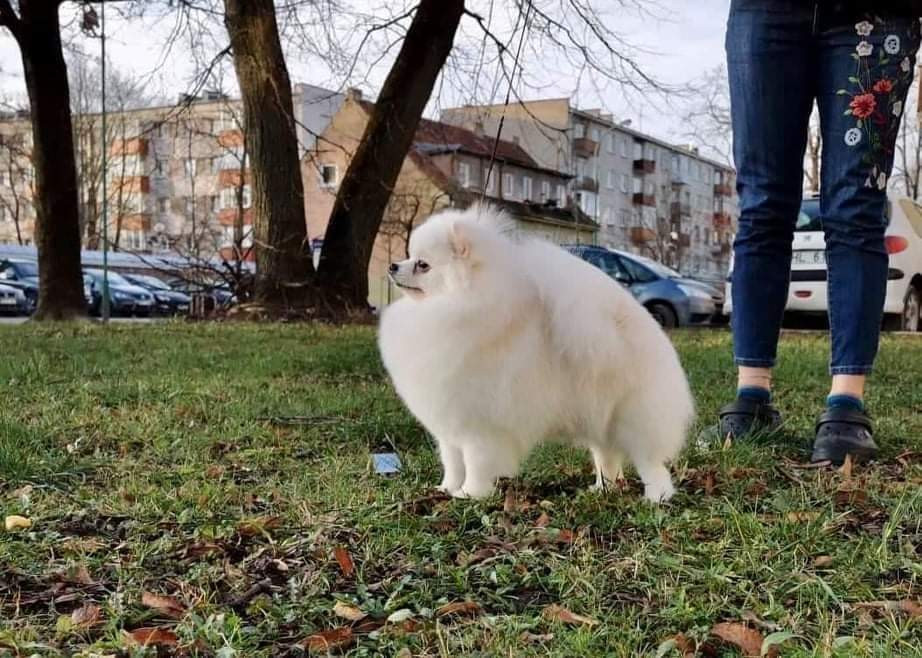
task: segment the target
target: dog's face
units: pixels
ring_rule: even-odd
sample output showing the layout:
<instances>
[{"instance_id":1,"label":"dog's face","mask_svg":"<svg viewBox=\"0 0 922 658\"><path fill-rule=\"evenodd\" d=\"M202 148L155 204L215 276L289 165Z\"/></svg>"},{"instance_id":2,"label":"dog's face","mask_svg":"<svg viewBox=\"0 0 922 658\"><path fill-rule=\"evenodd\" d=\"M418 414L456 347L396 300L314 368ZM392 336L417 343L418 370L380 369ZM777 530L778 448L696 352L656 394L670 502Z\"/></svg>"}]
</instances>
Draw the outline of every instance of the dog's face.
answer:
<instances>
[{"instance_id":1,"label":"dog's face","mask_svg":"<svg viewBox=\"0 0 922 658\"><path fill-rule=\"evenodd\" d=\"M446 213L445 216L431 219L413 232L409 244L409 258L403 261L392 263L389 269L389 276L393 282L413 299L420 299L457 290L463 287L468 280L472 264L471 228Z\"/></svg>"}]
</instances>

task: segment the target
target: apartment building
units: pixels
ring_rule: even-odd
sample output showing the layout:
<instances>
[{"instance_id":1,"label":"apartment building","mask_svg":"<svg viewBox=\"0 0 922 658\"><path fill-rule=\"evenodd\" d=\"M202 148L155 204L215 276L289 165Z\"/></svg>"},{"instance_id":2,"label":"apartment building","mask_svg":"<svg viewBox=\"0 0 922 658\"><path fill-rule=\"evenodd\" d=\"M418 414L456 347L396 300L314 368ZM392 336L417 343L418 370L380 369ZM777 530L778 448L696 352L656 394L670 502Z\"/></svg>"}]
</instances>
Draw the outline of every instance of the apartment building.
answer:
<instances>
[{"instance_id":1,"label":"apartment building","mask_svg":"<svg viewBox=\"0 0 922 658\"><path fill-rule=\"evenodd\" d=\"M445 207L466 207L482 198L504 210L512 221L511 230L522 235L535 235L557 243L595 243L599 226L578 208L567 205L567 193L571 176L556 169L542 166L515 141L501 140L496 146L496 156L492 171L488 177L495 139L483 133L444 123L422 119L417 129L413 144L395 183L372 254L369 269L370 300L374 304L387 304L396 294L385 274L390 262L405 258L410 231L434 212ZM353 89L317 143L316 150L302 160L305 184L305 211L312 245L321 247L341 179L361 139L374 106Z\"/></svg>"},{"instance_id":2,"label":"apartment building","mask_svg":"<svg viewBox=\"0 0 922 658\"><path fill-rule=\"evenodd\" d=\"M692 148L674 145L631 128L629 122L616 122L611 115L600 110L583 110L573 107L567 98L527 101L505 108L501 105L467 106L443 110L442 121L495 136L501 114L506 113L502 137L516 142L543 167L571 174L566 196L600 224L598 242L603 245L647 255L694 276L719 281L727 270L736 214L734 174L731 168L704 157Z\"/></svg>"},{"instance_id":3,"label":"apartment building","mask_svg":"<svg viewBox=\"0 0 922 658\"><path fill-rule=\"evenodd\" d=\"M247 258L252 241L251 195L240 101L212 91L198 98L183 98L175 105L108 113L105 138L100 115L74 116L74 131L78 173L80 214L85 246L91 249L101 247L103 192L103 165L105 161L108 242L112 248L140 252L176 251L184 255L210 257L216 253ZM0 243L32 244L34 228L32 148L28 117L20 114L0 118ZM302 156L315 149L317 135L322 133L342 102L345 95L301 83L292 88L298 139Z\"/></svg>"}]
</instances>

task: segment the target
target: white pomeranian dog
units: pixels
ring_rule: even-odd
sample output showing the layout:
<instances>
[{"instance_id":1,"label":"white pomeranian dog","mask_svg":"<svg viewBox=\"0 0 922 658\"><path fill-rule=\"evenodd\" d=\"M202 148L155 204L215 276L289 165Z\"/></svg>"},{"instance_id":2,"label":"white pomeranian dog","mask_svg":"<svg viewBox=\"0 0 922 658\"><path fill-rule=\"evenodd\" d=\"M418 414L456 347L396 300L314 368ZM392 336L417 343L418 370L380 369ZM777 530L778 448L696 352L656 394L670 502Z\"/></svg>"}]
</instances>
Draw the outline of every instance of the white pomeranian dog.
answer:
<instances>
[{"instance_id":1,"label":"white pomeranian dog","mask_svg":"<svg viewBox=\"0 0 922 658\"><path fill-rule=\"evenodd\" d=\"M385 309L380 320L379 345L385 366L401 398L437 442L445 475L439 488L456 497L485 497L493 492L497 478L515 476L528 453L543 441L564 441L589 448L594 459L597 489L622 478L625 457L632 463L645 486L645 497L656 502L668 500L675 492L667 465L681 451L694 411L689 385L672 344L653 318L621 285L598 269L553 244L536 239L512 240L500 228L509 220L490 206L475 206L466 210L445 210L433 216L411 233L408 259L390 266L390 277L407 295Z\"/></svg>"}]
</instances>

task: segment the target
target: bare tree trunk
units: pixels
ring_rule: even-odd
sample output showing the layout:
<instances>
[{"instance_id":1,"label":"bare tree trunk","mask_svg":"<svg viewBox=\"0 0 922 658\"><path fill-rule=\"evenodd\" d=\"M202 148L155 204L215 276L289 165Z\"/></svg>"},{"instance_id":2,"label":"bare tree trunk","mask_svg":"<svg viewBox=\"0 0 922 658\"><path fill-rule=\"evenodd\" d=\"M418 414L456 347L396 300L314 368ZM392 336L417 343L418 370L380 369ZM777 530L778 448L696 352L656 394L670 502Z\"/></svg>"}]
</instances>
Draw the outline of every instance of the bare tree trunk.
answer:
<instances>
[{"instance_id":1,"label":"bare tree trunk","mask_svg":"<svg viewBox=\"0 0 922 658\"><path fill-rule=\"evenodd\" d=\"M67 74L62 48L58 13L60 0L19 0L21 16L17 20L8 0L0 0L0 21L10 29L19 45L30 102L36 176L36 238L40 288L35 320L66 320L86 315L80 256L80 234L75 156Z\"/></svg>"},{"instance_id":2,"label":"bare tree trunk","mask_svg":"<svg viewBox=\"0 0 922 658\"><path fill-rule=\"evenodd\" d=\"M250 160L256 275L253 301L266 305L290 307L304 306L307 302L313 270L304 212L303 190L290 80L281 47L273 0L225 0L225 22L230 38L236 72L243 102L246 149Z\"/></svg>"},{"instance_id":3,"label":"bare tree trunk","mask_svg":"<svg viewBox=\"0 0 922 658\"><path fill-rule=\"evenodd\" d=\"M403 162L411 145L420 118L444 63L450 53L456 32L464 11L464 0L421 0L395 61L384 84L361 141L346 172L336 199L322 249L318 274L321 291L327 301L341 308L366 308L368 293L367 272L375 239L385 210Z\"/></svg>"}]
</instances>

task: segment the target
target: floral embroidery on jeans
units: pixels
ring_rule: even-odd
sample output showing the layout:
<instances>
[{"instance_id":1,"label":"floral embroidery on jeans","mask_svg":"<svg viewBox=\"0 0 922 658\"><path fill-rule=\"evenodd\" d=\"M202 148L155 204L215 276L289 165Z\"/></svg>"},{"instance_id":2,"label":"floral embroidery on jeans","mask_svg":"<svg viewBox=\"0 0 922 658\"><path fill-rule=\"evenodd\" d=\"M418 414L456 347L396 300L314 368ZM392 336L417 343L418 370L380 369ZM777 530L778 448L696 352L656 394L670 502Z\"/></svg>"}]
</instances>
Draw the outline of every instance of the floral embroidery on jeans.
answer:
<instances>
[{"instance_id":1,"label":"floral embroidery on jeans","mask_svg":"<svg viewBox=\"0 0 922 658\"><path fill-rule=\"evenodd\" d=\"M903 50L903 45L915 43L919 26L915 20L905 36L892 32L877 33L884 38L877 49L868 39L876 29L884 27L879 18L873 23L865 19L854 26L859 39L852 56L856 64L856 73L848 78L849 86L839 90L836 94L849 97L847 109L843 113L855 118L855 126L846 131L843 137L846 146L855 147L867 140L862 160L871 168L864 185L882 190L886 188L888 162L892 161L895 134L898 130L903 109L902 99L912 79L912 53ZM894 60L900 62L898 67L893 65Z\"/></svg>"}]
</instances>

